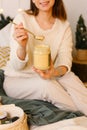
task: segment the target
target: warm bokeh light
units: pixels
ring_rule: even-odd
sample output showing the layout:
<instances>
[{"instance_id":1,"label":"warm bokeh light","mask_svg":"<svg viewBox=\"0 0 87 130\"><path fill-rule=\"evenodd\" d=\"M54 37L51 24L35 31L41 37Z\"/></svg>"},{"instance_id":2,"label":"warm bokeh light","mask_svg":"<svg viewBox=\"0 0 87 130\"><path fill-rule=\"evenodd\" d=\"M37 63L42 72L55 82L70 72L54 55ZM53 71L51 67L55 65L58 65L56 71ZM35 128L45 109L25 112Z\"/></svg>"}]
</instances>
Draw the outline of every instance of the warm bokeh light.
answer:
<instances>
[{"instance_id":1,"label":"warm bokeh light","mask_svg":"<svg viewBox=\"0 0 87 130\"><path fill-rule=\"evenodd\" d=\"M24 9L19 8L18 11L19 12L23 10Z\"/></svg>"},{"instance_id":2,"label":"warm bokeh light","mask_svg":"<svg viewBox=\"0 0 87 130\"><path fill-rule=\"evenodd\" d=\"M0 14L2 14L4 10L1 8L0 9Z\"/></svg>"}]
</instances>

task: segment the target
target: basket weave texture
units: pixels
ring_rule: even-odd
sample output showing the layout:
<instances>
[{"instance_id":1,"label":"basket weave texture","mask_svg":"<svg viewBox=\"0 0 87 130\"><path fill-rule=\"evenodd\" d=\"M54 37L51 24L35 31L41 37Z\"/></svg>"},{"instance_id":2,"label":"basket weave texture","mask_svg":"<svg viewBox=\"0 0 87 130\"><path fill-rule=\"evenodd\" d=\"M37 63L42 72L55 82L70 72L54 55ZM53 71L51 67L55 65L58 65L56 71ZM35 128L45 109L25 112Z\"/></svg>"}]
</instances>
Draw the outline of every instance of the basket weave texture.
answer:
<instances>
[{"instance_id":1,"label":"basket weave texture","mask_svg":"<svg viewBox=\"0 0 87 130\"><path fill-rule=\"evenodd\" d=\"M12 123L6 124L1 124L0 126L0 130L29 130L29 128L27 122L27 116L26 115L20 107L16 107L16 106L12 104L10 105L0 105L0 110L3 111L1 110L8 112L9 113L11 117L18 116L19 116L19 119Z\"/></svg>"},{"instance_id":2,"label":"basket weave texture","mask_svg":"<svg viewBox=\"0 0 87 130\"><path fill-rule=\"evenodd\" d=\"M86 50L80 49L78 49L77 52L76 56L77 54L77 59L80 60L87 61L87 48Z\"/></svg>"}]
</instances>

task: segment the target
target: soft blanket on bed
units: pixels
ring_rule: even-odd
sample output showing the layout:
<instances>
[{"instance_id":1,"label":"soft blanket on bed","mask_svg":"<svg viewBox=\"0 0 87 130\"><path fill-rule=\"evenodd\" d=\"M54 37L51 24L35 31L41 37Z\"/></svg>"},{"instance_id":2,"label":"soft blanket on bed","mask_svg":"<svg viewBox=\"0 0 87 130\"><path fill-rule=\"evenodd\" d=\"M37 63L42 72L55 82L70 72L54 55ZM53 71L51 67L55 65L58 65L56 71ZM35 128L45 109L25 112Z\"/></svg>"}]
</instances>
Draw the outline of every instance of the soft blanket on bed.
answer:
<instances>
[{"instance_id":1,"label":"soft blanket on bed","mask_svg":"<svg viewBox=\"0 0 87 130\"><path fill-rule=\"evenodd\" d=\"M31 125L38 125L36 126L44 125L56 122L61 120L73 118L81 116L85 115L84 114L78 111L74 112L76 111L67 110L69 111L61 110L60 109L56 107L52 104L46 101L36 100L30 100L26 99L28 100L22 99L15 99L7 96L3 89L4 75L4 71L2 70L0 70L0 95L2 100L2 104L15 104L17 106L21 107L27 115L28 117L28 123Z\"/></svg>"}]
</instances>

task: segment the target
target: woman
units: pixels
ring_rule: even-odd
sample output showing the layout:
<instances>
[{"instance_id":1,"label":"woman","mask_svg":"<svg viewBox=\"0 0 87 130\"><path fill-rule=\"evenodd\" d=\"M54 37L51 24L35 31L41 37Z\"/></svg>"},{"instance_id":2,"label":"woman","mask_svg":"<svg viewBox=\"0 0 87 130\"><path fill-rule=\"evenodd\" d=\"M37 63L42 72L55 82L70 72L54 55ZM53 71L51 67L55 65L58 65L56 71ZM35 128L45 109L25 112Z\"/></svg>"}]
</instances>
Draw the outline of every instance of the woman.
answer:
<instances>
[{"instance_id":1,"label":"woman","mask_svg":"<svg viewBox=\"0 0 87 130\"><path fill-rule=\"evenodd\" d=\"M87 96L87 91L83 84L79 79L78 77L74 75L71 71L72 59L72 35L70 25L68 21L67 22L67 17L63 2L62 0L31 0L31 10L24 12L19 13L15 18L14 21L17 25L12 25L11 35L11 39L10 43L11 47L10 60L5 71L5 74L4 89L7 95L11 97L25 99L36 99L45 100L52 103L56 106L62 109L80 110L81 111L86 114L87 114L87 101L83 101L83 99L85 100ZM32 56L33 58L33 49L35 45L36 44L46 44L50 46L51 52L51 64L50 69L44 72L40 70L33 67ZM24 28L26 28L30 30L37 35L42 35L46 38L42 41L35 40L33 36L27 32Z\"/></svg>"}]
</instances>

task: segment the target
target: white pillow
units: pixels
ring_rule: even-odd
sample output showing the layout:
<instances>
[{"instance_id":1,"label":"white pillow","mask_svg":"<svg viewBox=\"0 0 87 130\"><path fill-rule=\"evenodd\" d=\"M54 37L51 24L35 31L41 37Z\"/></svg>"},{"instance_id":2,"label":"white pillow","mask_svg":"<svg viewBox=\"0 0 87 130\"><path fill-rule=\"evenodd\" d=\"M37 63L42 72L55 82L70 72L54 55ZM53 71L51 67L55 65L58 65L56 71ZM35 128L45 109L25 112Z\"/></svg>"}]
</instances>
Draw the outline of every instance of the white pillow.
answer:
<instances>
[{"instance_id":1,"label":"white pillow","mask_svg":"<svg viewBox=\"0 0 87 130\"><path fill-rule=\"evenodd\" d=\"M1 47L6 46L10 45L9 44L9 40L10 34L11 23L7 24L4 28L0 30L0 45Z\"/></svg>"}]
</instances>

